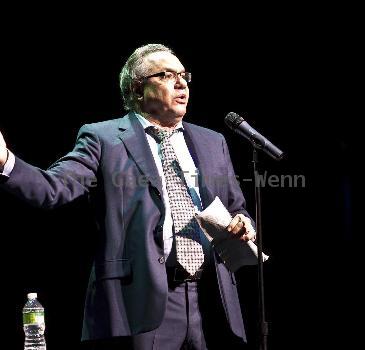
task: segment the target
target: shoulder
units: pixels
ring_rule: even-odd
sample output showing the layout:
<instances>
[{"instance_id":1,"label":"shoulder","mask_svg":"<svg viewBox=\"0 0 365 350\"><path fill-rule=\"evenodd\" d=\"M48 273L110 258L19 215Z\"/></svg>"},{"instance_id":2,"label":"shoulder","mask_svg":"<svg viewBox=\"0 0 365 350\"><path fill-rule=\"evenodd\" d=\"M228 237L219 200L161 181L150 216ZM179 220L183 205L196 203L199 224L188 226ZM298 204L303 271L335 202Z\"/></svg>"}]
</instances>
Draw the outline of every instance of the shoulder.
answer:
<instances>
[{"instance_id":1,"label":"shoulder","mask_svg":"<svg viewBox=\"0 0 365 350\"><path fill-rule=\"evenodd\" d=\"M78 133L78 137L83 136L90 135L88 136L93 136L101 140L106 138L110 138L114 135L118 135L118 130L119 124L122 118L114 118L116 119L111 119L109 120L92 123L85 124L81 126Z\"/></svg>"},{"instance_id":2,"label":"shoulder","mask_svg":"<svg viewBox=\"0 0 365 350\"><path fill-rule=\"evenodd\" d=\"M193 133L196 134L203 136L201 137L206 137L211 139L220 140L224 139L223 135L222 134L211 129L207 128L194 124L186 122L183 122L183 126Z\"/></svg>"},{"instance_id":3,"label":"shoulder","mask_svg":"<svg viewBox=\"0 0 365 350\"><path fill-rule=\"evenodd\" d=\"M101 133L116 129L118 129L118 126L120 122L121 118L114 118L116 119L111 119L109 120L92 123L84 124L81 128L80 130L87 130L92 131L96 133Z\"/></svg>"}]
</instances>

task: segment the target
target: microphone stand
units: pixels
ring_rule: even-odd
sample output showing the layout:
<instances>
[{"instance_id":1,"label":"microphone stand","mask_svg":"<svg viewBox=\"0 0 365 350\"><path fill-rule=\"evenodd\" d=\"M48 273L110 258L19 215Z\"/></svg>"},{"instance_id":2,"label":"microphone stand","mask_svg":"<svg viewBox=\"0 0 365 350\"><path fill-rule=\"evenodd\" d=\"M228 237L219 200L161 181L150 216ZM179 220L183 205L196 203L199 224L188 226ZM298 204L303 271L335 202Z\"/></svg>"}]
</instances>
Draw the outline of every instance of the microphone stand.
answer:
<instances>
[{"instance_id":1,"label":"microphone stand","mask_svg":"<svg viewBox=\"0 0 365 350\"><path fill-rule=\"evenodd\" d=\"M268 325L265 319L264 287L263 264L262 237L261 214L261 191L259 178L258 165L257 167L258 159L258 153L254 143L253 152L253 167L254 173L255 195L256 207L255 205L256 213L256 239L258 251L258 278L259 300L259 350L267 350Z\"/></svg>"}]
</instances>

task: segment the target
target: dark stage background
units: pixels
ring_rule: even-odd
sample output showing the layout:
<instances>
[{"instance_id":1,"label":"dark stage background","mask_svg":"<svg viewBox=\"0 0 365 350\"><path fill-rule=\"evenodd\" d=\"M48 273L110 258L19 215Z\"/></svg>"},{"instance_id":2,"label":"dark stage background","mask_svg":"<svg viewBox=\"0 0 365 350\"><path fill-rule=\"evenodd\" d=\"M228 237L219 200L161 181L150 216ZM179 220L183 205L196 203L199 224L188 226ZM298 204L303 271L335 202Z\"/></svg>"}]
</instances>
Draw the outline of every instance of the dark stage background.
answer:
<instances>
[{"instance_id":1,"label":"dark stage background","mask_svg":"<svg viewBox=\"0 0 365 350\"><path fill-rule=\"evenodd\" d=\"M360 113L354 106L359 94L350 79L356 77L359 59L355 20L350 26L324 13L318 16L293 16L272 17L270 22L260 17L248 24L238 17L228 23L207 18L204 24L192 18L190 23L170 21L163 29L149 22L131 22L99 16L90 18L85 14L71 18L64 14L58 18L38 16L33 17L13 15L10 23L4 26L2 45L2 78L3 96L0 126L9 147L15 154L32 164L44 168L72 149L77 132L82 124L111 119L123 115L117 77L121 67L135 47L152 42L163 43L172 47L185 66L193 75L190 103L186 120L223 133L229 145L236 172L242 180L252 178L251 145L223 125L227 112L248 113L247 120L286 153L285 159L278 163L261 153L261 167L271 175L304 175L306 186L292 187L265 187L262 192L262 203L264 251L272 257L265 265L266 316L270 324L269 349L332 348L352 348L357 334L354 319L357 313L358 289L356 283L359 248L356 238L360 224L358 204L360 180L355 169L361 158L356 154L360 131L354 124ZM36 291L46 310L47 349L79 349L83 303L94 246L95 228L85 201L81 200L51 212L33 208L0 191L1 233L2 333L12 345L10 349L22 349L21 311L27 292ZM257 295L257 267L246 267L237 274L251 350L256 347ZM241 181L250 213L254 215L254 190L252 182Z\"/></svg>"}]
</instances>

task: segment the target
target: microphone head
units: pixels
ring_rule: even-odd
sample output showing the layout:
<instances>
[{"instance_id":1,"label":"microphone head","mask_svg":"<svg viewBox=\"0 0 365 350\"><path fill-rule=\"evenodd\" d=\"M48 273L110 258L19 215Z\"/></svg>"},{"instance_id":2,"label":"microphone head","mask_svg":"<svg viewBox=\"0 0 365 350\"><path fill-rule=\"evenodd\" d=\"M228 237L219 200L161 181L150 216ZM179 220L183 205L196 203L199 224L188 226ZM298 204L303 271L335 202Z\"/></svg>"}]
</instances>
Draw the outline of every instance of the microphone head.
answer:
<instances>
[{"instance_id":1,"label":"microphone head","mask_svg":"<svg viewBox=\"0 0 365 350\"><path fill-rule=\"evenodd\" d=\"M244 119L237 114L233 112L230 112L226 115L225 120L226 125L232 129L236 127L241 124L244 120Z\"/></svg>"},{"instance_id":2,"label":"microphone head","mask_svg":"<svg viewBox=\"0 0 365 350\"><path fill-rule=\"evenodd\" d=\"M283 152L262 135L253 128L240 116L233 112L229 112L225 118L225 122L227 126L238 134L244 137L250 141L253 146L257 149L261 149L262 150L276 160L280 160L283 156Z\"/></svg>"}]
</instances>

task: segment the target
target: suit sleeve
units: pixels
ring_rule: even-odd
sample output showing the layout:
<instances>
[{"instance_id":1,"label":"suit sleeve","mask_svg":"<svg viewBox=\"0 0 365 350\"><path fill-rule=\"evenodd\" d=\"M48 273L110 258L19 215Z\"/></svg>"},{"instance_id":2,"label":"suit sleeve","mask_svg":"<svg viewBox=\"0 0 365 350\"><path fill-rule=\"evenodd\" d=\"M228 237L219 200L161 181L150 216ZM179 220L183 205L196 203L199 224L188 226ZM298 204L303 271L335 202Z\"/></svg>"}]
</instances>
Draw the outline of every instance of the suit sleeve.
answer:
<instances>
[{"instance_id":1,"label":"suit sleeve","mask_svg":"<svg viewBox=\"0 0 365 350\"><path fill-rule=\"evenodd\" d=\"M238 181L237 180L232 163L228 147L225 139L222 134L222 144L224 156L228 174L227 181L228 201L228 205L227 209L231 214L233 218L237 214L241 213L250 218L254 226L254 223L251 217L248 213L246 209L246 201L245 199Z\"/></svg>"},{"instance_id":2,"label":"suit sleeve","mask_svg":"<svg viewBox=\"0 0 365 350\"><path fill-rule=\"evenodd\" d=\"M74 149L66 155L53 164L46 170L33 166L16 157L14 167L9 177L0 186L16 196L34 206L49 209L68 203L88 193L91 186L95 186L96 176L99 164L101 152L101 148L99 140L97 136L93 131L91 125L84 125L79 131Z\"/></svg>"}]
</instances>

